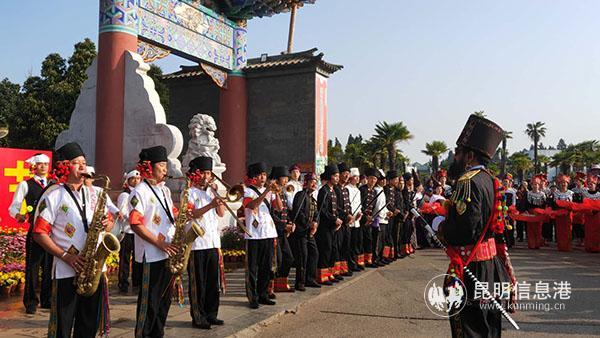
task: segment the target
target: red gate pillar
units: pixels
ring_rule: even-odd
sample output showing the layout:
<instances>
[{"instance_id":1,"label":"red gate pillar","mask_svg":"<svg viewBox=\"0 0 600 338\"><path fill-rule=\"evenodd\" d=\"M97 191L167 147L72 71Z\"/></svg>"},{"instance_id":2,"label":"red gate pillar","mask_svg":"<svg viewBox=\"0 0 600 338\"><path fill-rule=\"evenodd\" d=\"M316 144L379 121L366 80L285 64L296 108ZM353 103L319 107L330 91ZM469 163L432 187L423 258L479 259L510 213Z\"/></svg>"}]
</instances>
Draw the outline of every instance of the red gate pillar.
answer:
<instances>
[{"instance_id":1,"label":"red gate pillar","mask_svg":"<svg viewBox=\"0 0 600 338\"><path fill-rule=\"evenodd\" d=\"M227 169L224 173L224 180L231 184L237 184L242 180L246 173L247 126L247 96L246 79L244 75L236 72L228 74L227 85L227 89L221 89L220 97L219 120L219 124L218 128L222 162L226 164Z\"/></svg>"},{"instance_id":2,"label":"red gate pillar","mask_svg":"<svg viewBox=\"0 0 600 338\"><path fill-rule=\"evenodd\" d=\"M125 65L124 58L125 51L137 51L137 7L133 1L105 0L100 0L100 15L97 69L96 100L96 118L95 167L97 172L108 175L111 179L113 186L119 186L123 171L124 96Z\"/></svg>"}]
</instances>

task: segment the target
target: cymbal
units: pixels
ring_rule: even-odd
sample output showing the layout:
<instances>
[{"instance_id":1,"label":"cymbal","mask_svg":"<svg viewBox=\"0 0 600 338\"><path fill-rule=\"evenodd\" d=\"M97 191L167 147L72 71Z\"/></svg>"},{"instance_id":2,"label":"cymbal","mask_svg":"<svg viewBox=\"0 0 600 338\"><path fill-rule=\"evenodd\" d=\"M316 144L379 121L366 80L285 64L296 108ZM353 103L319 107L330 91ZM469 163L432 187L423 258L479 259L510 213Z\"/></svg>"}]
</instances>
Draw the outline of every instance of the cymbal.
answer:
<instances>
[{"instance_id":1,"label":"cymbal","mask_svg":"<svg viewBox=\"0 0 600 338\"><path fill-rule=\"evenodd\" d=\"M0 139L5 137L7 136L9 132L8 127L0 127Z\"/></svg>"}]
</instances>

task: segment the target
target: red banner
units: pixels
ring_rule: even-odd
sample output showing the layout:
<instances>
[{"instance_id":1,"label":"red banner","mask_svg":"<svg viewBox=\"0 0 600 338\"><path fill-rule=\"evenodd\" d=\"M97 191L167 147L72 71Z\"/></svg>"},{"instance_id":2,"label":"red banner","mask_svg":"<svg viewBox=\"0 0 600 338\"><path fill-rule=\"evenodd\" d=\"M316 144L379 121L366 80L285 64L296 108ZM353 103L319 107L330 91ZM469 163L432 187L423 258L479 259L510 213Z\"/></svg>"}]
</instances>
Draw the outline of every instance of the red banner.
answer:
<instances>
[{"instance_id":1,"label":"red banner","mask_svg":"<svg viewBox=\"0 0 600 338\"><path fill-rule=\"evenodd\" d=\"M14 193L16 190L18 183L33 176L33 173L30 171L29 166L25 161L34 155L40 153L45 154L52 160L52 151L46 151L22 149L0 148L0 228L7 228L14 227L25 228L29 224L18 224L9 214L8 210L13 200ZM21 213L25 213L26 206L22 204Z\"/></svg>"}]
</instances>

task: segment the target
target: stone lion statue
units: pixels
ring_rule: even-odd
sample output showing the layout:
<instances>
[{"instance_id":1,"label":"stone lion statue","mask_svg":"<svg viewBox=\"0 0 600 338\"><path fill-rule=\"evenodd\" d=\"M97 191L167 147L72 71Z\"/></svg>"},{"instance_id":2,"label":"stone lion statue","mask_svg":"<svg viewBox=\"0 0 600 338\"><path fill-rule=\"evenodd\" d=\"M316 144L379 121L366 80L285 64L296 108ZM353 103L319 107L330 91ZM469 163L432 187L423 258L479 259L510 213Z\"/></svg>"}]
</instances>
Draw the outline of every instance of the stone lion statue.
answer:
<instances>
[{"instance_id":1,"label":"stone lion statue","mask_svg":"<svg viewBox=\"0 0 600 338\"><path fill-rule=\"evenodd\" d=\"M200 113L193 116L188 126L190 138L187 150L182 162L183 166L187 169L190 161L194 158L200 156L205 156L212 157L214 167L226 167L222 162L218 152L220 148L219 142L214 135L217 128L214 120L210 115Z\"/></svg>"}]
</instances>

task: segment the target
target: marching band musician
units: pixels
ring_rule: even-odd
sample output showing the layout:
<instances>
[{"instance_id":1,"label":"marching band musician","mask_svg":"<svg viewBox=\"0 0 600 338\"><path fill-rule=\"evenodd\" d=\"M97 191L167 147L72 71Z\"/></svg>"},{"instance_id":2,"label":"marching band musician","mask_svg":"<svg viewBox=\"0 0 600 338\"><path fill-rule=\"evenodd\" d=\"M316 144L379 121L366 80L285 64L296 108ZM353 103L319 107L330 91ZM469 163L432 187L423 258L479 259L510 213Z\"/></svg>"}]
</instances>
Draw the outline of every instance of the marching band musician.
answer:
<instances>
[{"instance_id":1,"label":"marching band musician","mask_svg":"<svg viewBox=\"0 0 600 338\"><path fill-rule=\"evenodd\" d=\"M270 214L270 208L281 209L282 205L281 201L277 196L273 201L271 197L271 192L274 187L273 182L265 187L267 179L267 165L262 161L248 166L247 174L249 183L244 190L243 204L246 226L250 235L246 234L246 253L247 257L246 280L246 292L249 302L249 307L256 310L260 304L267 305L275 305L274 301L269 299L268 290L270 281L273 275L273 258L277 235L276 227ZM272 206L270 200L275 202Z\"/></svg>"},{"instance_id":2,"label":"marching band musician","mask_svg":"<svg viewBox=\"0 0 600 338\"><path fill-rule=\"evenodd\" d=\"M364 258L362 248L362 230L360 227L360 220L362 216L361 207L361 200L360 191L358 187L360 173L358 168L354 167L350 169L350 176L348 180L348 184L346 186L349 195L351 212L354 220L348 224L350 235L350 258L348 261L350 271L356 272L364 270Z\"/></svg>"},{"instance_id":3,"label":"marching band musician","mask_svg":"<svg viewBox=\"0 0 600 338\"><path fill-rule=\"evenodd\" d=\"M220 250L221 245L220 234L218 227L218 218L225 215L225 206L223 200L216 196L214 187L210 183L213 167L213 161L211 157L200 156L193 159L189 164L188 177L192 182L188 197L193 220L188 223L187 232L191 226L191 222L196 222L203 231L192 244L188 265L189 286L188 291L191 307L190 312L194 326L203 329L210 329L212 325L223 325L224 321L217 318L220 298L221 259Z\"/></svg>"},{"instance_id":4,"label":"marching band musician","mask_svg":"<svg viewBox=\"0 0 600 338\"><path fill-rule=\"evenodd\" d=\"M124 223L123 234L119 256L118 285L120 292L127 293L129 286L128 280L130 271L130 263L131 261L132 279L132 287L136 288L140 286L142 269L141 263L135 262L135 258L131 259L135 254L134 237L134 233L129 224L128 220L128 216L130 214L129 203L130 194L141 181L140 173L136 170L132 170L125 175L125 180L123 192L118 196L117 205L121 215L127 219Z\"/></svg>"},{"instance_id":5,"label":"marching band musician","mask_svg":"<svg viewBox=\"0 0 600 338\"><path fill-rule=\"evenodd\" d=\"M317 190L317 183L316 176L312 173L307 173L304 177L304 188L295 195L293 203L293 214L295 218L296 229L290 236L290 241L293 252L296 270L295 289L299 291L305 291L305 287L313 287L318 288L322 287L316 282L317 269L317 265L319 253L314 236L317 230L317 206L316 199L312 196L313 192Z\"/></svg>"},{"instance_id":6,"label":"marching band musician","mask_svg":"<svg viewBox=\"0 0 600 338\"><path fill-rule=\"evenodd\" d=\"M173 287L173 275L166 266L168 258L177 253L178 248L171 244L175 231L175 218L170 190L165 184L168 160L166 148L162 146L156 146L142 150L139 155L138 170L144 179L131 194L129 201L130 207L129 222L134 233L135 261L139 263L143 263L142 284L138 294L135 337L164 337L164 329L171 302Z\"/></svg>"},{"instance_id":7,"label":"marching band musician","mask_svg":"<svg viewBox=\"0 0 600 338\"><path fill-rule=\"evenodd\" d=\"M375 216L372 214L376 211L375 206L376 199L378 196L375 188L377 181L378 173L376 168L367 168L364 173L367 178L367 183L363 185L359 188L361 196L362 206L362 214L365 215L361 218L362 240L362 260L360 255L358 259L358 264L371 268L380 266L374 262L372 249L373 245L373 242L371 226Z\"/></svg>"},{"instance_id":8,"label":"marching band musician","mask_svg":"<svg viewBox=\"0 0 600 338\"><path fill-rule=\"evenodd\" d=\"M86 261L79 253L86 245L88 228L95 212L95 205L91 199L95 191L83 185L86 172L86 158L78 143L69 143L57 150L57 162L54 169L57 178L61 183L47 190L42 196L37 208L33 239L48 252L55 257L53 267L52 303L48 333L48 337L94 337L100 328L106 334L109 327L107 315L108 297L106 278L102 276L98 288L92 296L86 297L78 295L73 285L77 274L85 269ZM112 221L107 209L102 212L106 215L101 224L109 231L112 226Z\"/></svg>"},{"instance_id":9,"label":"marching band musician","mask_svg":"<svg viewBox=\"0 0 600 338\"><path fill-rule=\"evenodd\" d=\"M338 273L343 276L352 276L353 273L349 267L349 262L351 261L350 232L350 224L354 224L355 217L352 213L350 193L348 186L350 177L350 168L346 163L342 162L338 164L338 169L340 173L340 179L337 186L339 193L338 199L339 203L340 216L344 222L340 230L335 233L335 238L337 242L338 253L338 257L336 264L338 267Z\"/></svg>"},{"instance_id":10,"label":"marching band musician","mask_svg":"<svg viewBox=\"0 0 600 338\"><path fill-rule=\"evenodd\" d=\"M323 285L333 285L331 284L340 280L333 275L333 270L334 262L332 261L333 255L333 245L334 233L339 230L343 222L338 216L338 198L335 186L339 180L339 171L337 165L326 165L324 173L322 175L326 182L320 189L318 193L317 203L320 211L318 228L315 237L319 252L318 267L318 282Z\"/></svg>"},{"instance_id":11,"label":"marching band musician","mask_svg":"<svg viewBox=\"0 0 600 338\"><path fill-rule=\"evenodd\" d=\"M288 281L289 272L294 262L294 257L287 237L294 232L295 228L290 215L291 210L290 206L292 202L290 200L291 196L284 190L288 185L288 171L287 166L273 166L271 172L270 179L276 180L279 187L282 187L278 194L272 194L271 203L278 197L282 200L282 206L281 210L271 209L271 215L275 223L278 235L276 251L277 265L277 269L274 284L274 292L292 292L295 290L289 286Z\"/></svg>"},{"instance_id":12,"label":"marching band musician","mask_svg":"<svg viewBox=\"0 0 600 338\"><path fill-rule=\"evenodd\" d=\"M11 204L9 208L9 215L15 219L18 223L24 223L28 221L30 225L27 233L26 244L25 291L24 289L23 301L25 308L27 314L35 314L38 303L43 308L49 309L51 305L50 301L52 257L45 252L40 245L33 240L34 211L40 197L47 186L51 184L47 177L50 159L45 154L36 154L25 161L30 164L34 177L22 181L18 184ZM24 200L27 206L32 208L25 214L20 214L20 210ZM39 272L41 268L42 274L39 300L36 294L36 290L39 283Z\"/></svg>"}]
</instances>

